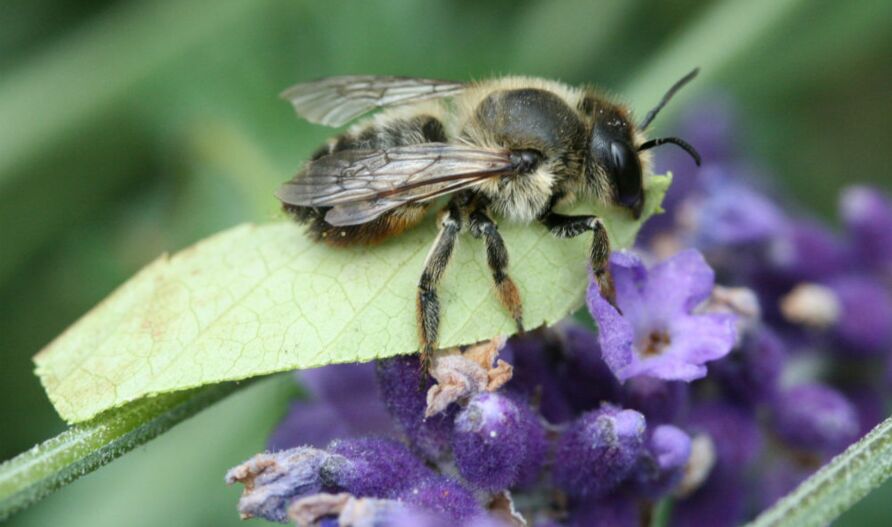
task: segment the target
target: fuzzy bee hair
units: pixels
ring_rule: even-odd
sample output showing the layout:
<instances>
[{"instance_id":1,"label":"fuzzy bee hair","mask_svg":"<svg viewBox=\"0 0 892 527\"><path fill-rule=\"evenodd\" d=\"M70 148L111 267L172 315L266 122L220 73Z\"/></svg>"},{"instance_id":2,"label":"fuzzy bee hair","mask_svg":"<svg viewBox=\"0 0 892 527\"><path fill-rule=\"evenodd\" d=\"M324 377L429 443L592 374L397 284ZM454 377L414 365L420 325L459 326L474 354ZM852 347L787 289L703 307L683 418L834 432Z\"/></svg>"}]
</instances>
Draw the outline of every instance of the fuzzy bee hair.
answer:
<instances>
[{"instance_id":1,"label":"fuzzy bee hair","mask_svg":"<svg viewBox=\"0 0 892 527\"><path fill-rule=\"evenodd\" d=\"M283 94L301 115L313 122L337 127L377 107L385 110L364 120L319 148L300 172L277 192L286 211L306 226L312 238L335 246L378 242L394 236L419 223L437 200L447 202L439 217L440 230L425 264L418 290L418 326L423 355L428 358L436 346L439 322L437 287L450 259L458 234L466 227L473 237L483 239L497 295L522 330L522 306L518 291L508 274L508 255L494 218L544 225L554 236L565 238L593 232L590 257L593 271L605 297L612 301L613 285L607 266L610 245L602 222L595 216L567 216L554 209L582 200L625 207L637 218L644 204L643 181L650 173L649 149L670 142L685 149L700 164L695 149L677 137L647 140L643 132L672 95L696 74L696 70L675 84L637 126L629 109L593 87L573 87L554 81L529 77L506 77L469 83L395 77L352 76L328 78L292 87Z\"/></svg>"}]
</instances>

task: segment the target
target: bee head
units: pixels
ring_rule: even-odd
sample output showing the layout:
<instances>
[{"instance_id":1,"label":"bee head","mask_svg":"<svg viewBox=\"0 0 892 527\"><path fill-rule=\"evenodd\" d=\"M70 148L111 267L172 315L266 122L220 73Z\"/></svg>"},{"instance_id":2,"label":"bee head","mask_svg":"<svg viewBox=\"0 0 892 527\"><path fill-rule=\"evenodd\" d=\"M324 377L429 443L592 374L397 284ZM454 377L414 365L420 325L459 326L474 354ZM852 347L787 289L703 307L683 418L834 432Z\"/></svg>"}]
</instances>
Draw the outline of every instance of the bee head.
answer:
<instances>
[{"instance_id":1,"label":"bee head","mask_svg":"<svg viewBox=\"0 0 892 527\"><path fill-rule=\"evenodd\" d=\"M646 141L636 146L634 138L635 126L620 108L602 108L595 122L591 137L590 151L591 159L608 177L615 192L617 204L629 209L635 218L639 218L644 204L642 169L640 152L665 144L673 144L680 147L692 157L698 167L701 163L701 157L692 145L677 137L658 138ZM675 83L665 94L657 106L650 110L637 126L637 131L644 131L677 91L695 77L700 69L695 69Z\"/></svg>"},{"instance_id":2,"label":"bee head","mask_svg":"<svg viewBox=\"0 0 892 527\"><path fill-rule=\"evenodd\" d=\"M635 218L639 217L644 203L642 165L638 152L633 143L631 123L620 114L611 112L605 119L599 119L594 127L590 144L590 158L600 172L606 174L614 191L617 204L630 210Z\"/></svg>"}]
</instances>

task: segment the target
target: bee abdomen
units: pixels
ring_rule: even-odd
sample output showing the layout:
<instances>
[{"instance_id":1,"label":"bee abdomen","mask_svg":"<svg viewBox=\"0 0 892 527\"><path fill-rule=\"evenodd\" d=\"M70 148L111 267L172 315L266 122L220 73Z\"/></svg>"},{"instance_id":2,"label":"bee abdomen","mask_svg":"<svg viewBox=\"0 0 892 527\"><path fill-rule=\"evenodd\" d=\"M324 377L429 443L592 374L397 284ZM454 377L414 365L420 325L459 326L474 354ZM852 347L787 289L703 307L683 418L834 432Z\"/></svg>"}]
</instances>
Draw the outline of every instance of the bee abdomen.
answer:
<instances>
[{"instance_id":1,"label":"bee abdomen","mask_svg":"<svg viewBox=\"0 0 892 527\"><path fill-rule=\"evenodd\" d=\"M371 221L364 224L347 226L332 226L323 219L329 207L302 207L286 204L283 209L300 223L307 224L309 235L315 240L338 246L376 243L399 234L420 222L429 206L420 204L408 204L385 213ZM372 122L362 128L343 134L315 151L310 159L317 160L332 153L348 150L377 150L405 145L436 142L447 142L448 138L443 125L439 119L429 115L420 115L411 118L394 120L384 123Z\"/></svg>"}]
</instances>

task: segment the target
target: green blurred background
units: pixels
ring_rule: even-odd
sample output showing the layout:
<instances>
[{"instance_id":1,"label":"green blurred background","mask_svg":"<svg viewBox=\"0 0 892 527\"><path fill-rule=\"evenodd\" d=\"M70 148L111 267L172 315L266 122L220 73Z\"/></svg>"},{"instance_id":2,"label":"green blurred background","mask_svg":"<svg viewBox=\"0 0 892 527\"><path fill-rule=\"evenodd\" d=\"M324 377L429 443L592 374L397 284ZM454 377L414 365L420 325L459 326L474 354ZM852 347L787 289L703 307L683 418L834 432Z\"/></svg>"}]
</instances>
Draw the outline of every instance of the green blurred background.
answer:
<instances>
[{"instance_id":1,"label":"green blurred background","mask_svg":"<svg viewBox=\"0 0 892 527\"><path fill-rule=\"evenodd\" d=\"M175 251L207 235L242 222L280 220L272 192L331 131L298 121L276 93L294 82L332 74L375 73L466 79L506 73L548 76L572 83L595 82L624 95L642 114L673 81L697 64L705 73L674 108L696 104L698 96L713 90L731 93L744 117L740 142L803 204L832 220L838 188L857 179L890 187L892 159L892 2L885 0L838 2L829 0L679 1L674 2L553 0L324 2L259 0L176 1L62 0L6 0L0 20L0 226L0 459L6 459L64 429L32 373L31 356L142 266L166 251ZM9 522L15 525L236 525L236 490L222 484L224 470L259 450L295 389L282 377L251 386L138 450L67 487ZM892 524L892 505L883 502L884 488L840 520L839 525ZM671 129L671 114L657 123L661 130Z\"/></svg>"}]
</instances>

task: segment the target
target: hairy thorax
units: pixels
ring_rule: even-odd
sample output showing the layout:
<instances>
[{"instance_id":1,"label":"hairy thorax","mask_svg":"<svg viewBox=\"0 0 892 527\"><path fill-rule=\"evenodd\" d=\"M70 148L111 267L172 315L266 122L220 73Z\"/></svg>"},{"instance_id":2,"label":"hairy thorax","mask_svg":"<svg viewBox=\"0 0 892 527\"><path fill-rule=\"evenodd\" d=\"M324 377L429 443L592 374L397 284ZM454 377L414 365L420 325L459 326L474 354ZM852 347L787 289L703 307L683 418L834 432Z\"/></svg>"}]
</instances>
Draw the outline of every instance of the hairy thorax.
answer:
<instances>
[{"instance_id":1,"label":"hairy thorax","mask_svg":"<svg viewBox=\"0 0 892 527\"><path fill-rule=\"evenodd\" d=\"M542 155L542 161L531 171L484 181L478 188L491 202L490 209L500 216L513 221L529 222L535 219L549 208L554 194L578 179L583 169L587 133L585 124L574 105L576 93L571 91L556 91L545 86L539 87L519 86L503 81L504 86L497 89L488 88L485 95L475 97L471 94L474 105L472 111L466 106L464 124L460 132L460 139L487 148L517 151L530 150Z\"/></svg>"}]
</instances>

